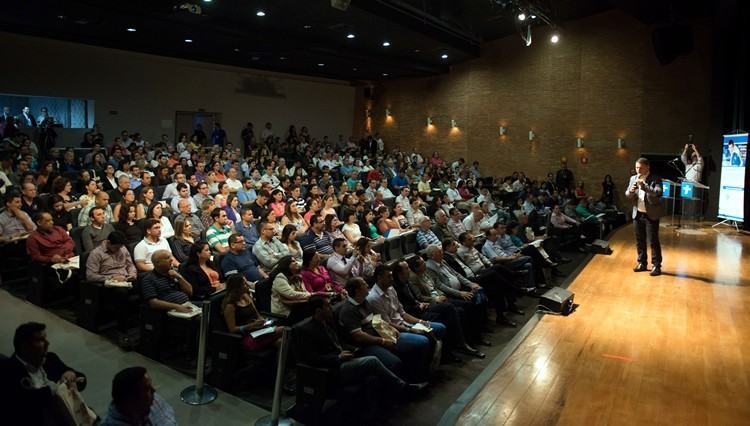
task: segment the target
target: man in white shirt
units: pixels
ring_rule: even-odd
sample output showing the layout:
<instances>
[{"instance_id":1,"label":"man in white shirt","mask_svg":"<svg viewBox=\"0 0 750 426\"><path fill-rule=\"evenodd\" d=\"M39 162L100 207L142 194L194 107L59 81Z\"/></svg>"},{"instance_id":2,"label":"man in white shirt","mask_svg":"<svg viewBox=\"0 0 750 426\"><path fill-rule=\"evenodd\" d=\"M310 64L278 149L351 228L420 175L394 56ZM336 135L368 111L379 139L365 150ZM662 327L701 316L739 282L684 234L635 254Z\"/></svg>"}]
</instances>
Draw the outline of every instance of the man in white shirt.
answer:
<instances>
[{"instance_id":1,"label":"man in white shirt","mask_svg":"<svg viewBox=\"0 0 750 426\"><path fill-rule=\"evenodd\" d=\"M153 270L154 268L151 258L154 253L160 250L165 250L171 254L171 249L166 239L161 237L161 224L158 220L149 218L145 220L144 224L145 234L144 239L135 246L133 259L139 272L148 272ZM171 261L174 266L178 266L179 262L172 256Z\"/></svg>"},{"instance_id":2,"label":"man in white shirt","mask_svg":"<svg viewBox=\"0 0 750 426\"><path fill-rule=\"evenodd\" d=\"M347 249L347 243L345 239L341 238L337 238L332 242L333 252L326 263L327 268L333 281L340 285L345 286L351 274L351 270L355 263L355 257L346 257Z\"/></svg>"},{"instance_id":3,"label":"man in white shirt","mask_svg":"<svg viewBox=\"0 0 750 426\"><path fill-rule=\"evenodd\" d=\"M235 193L242 189L242 182L238 178L238 171L234 168L230 168L228 172L227 178L225 182L229 188L229 191Z\"/></svg>"},{"instance_id":4,"label":"man in white shirt","mask_svg":"<svg viewBox=\"0 0 750 426\"><path fill-rule=\"evenodd\" d=\"M397 196L395 202L398 204L400 204L405 215L411 210L411 204L409 198L410 190L408 186L404 186L401 190L400 196Z\"/></svg>"},{"instance_id":5,"label":"man in white shirt","mask_svg":"<svg viewBox=\"0 0 750 426\"><path fill-rule=\"evenodd\" d=\"M162 200L166 200L177 197L179 196L179 192L177 189L177 185L181 183L184 184L186 183L186 178L185 174L181 173L177 173L174 178L174 182L167 185L164 192L162 196Z\"/></svg>"}]
</instances>

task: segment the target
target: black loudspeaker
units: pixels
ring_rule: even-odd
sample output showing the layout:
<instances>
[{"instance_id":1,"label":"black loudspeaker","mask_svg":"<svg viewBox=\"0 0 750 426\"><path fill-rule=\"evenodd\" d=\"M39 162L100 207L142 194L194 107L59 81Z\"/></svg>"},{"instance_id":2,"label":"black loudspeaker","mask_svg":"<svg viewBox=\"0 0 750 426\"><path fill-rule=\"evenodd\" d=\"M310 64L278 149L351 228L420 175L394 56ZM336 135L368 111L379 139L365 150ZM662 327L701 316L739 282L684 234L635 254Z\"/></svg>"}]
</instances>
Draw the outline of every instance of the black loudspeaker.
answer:
<instances>
[{"instance_id":1,"label":"black loudspeaker","mask_svg":"<svg viewBox=\"0 0 750 426\"><path fill-rule=\"evenodd\" d=\"M609 242L605 240L595 239L590 245L589 249L592 253L609 255L613 253L612 249L609 246Z\"/></svg>"},{"instance_id":2,"label":"black loudspeaker","mask_svg":"<svg viewBox=\"0 0 750 426\"><path fill-rule=\"evenodd\" d=\"M654 29L652 33L652 41L657 58L661 65L666 65L674 61L678 56L689 54L693 49L693 35L690 25L675 24Z\"/></svg>"},{"instance_id":3,"label":"black loudspeaker","mask_svg":"<svg viewBox=\"0 0 750 426\"><path fill-rule=\"evenodd\" d=\"M574 299L574 293L560 287L553 287L540 297L539 306L541 310L556 314L569 315L575 308L573 301Z\"/></svg>"}]
</instances>

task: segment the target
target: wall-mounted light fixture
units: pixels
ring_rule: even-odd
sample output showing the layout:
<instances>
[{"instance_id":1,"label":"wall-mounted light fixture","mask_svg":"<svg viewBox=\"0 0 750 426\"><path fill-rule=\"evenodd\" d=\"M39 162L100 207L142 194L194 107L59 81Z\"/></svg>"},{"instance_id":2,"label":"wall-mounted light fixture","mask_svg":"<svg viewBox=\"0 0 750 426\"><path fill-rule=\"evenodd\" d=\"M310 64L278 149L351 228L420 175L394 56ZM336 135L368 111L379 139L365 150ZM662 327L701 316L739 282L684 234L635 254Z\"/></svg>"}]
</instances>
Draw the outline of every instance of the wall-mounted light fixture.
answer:
<instances>
[{"instance_id":1,"label":"wall-mounted light fixture","mask_svg":"<svg viewBox=\"0 0 750 426\"><path fill-rule=\"evenodd\" d=\"M372 114L371 110L368 107L365 111L365 115L366 119L367 119L371 118Z\"/></svg>"},{"instance_id":2,"label":"wall-mounted light fixture","mask_svg":"<svg viewBox=\"0 0 750 426\"><path fill-rule=\"evenodd\" d=\"M426 125L429 126L430 126L434 123L433 122L432 118L428 116L426 121Z\"/></svg>"},{"instance_id":3,"label":"wall-mounted light fixture","mask_svg":"<svg viewBox=\"0 0 750 426\"><path fill-rule=\"evenodd\" d=\"M451 128L456 128L458 127L457 122L455 119L451 119Z\"/></svg>"},{"instance_id":4,"label":"wall-mounted light fixture","mask_svg":"<svg viewBox=\"0 0 750 426\"><path fill-rule=\"evenodd\" d=\"M386 117L390 117L392 115L391 112L390 108L386 108L385 112L386 116Z\"/></svg>"},{"instance_id":5,"label":"wall-mounted light fixture","mask_svg":"<svg viewBox=\"0 0 750 426\"><path fill-rule=\"evenodd\" d=\"M499 128L499 135L502 136L506 135L508 130L507 127L505 127L501 125Z\"/></svg>"},{"instance_id":6,"label":"wall-mounted light fixture","mask_svg":"<svg viewBox=\"0 0 750 426\"><path fill-rule=\"evenodd\" d=\"M584 146L584 139L579 137L576 141L576 147L579 148L583 148Z\"/></svg>"},{"instance_id":7,"label":"wall-mounted light fixture","mask_svg":"<svg viewBox=\"0 0 750 426\"><path fill-rule=\"evenodd\" d=\"M529 141L533 141L535 137L533 130L530 130L528 133L528 137Z\"/></svg>"},{"instance_id":8,"label":"wall-mounted light fixture","mask_svg":"<svg viewBox=\"0 0 750 426\"><path fill-rule=\"evenodd\" d=\"M625 148L625 140L622 138L618 138L617 141L617 145L618 149L622 149Z\"/></svg>"}]
</instances>

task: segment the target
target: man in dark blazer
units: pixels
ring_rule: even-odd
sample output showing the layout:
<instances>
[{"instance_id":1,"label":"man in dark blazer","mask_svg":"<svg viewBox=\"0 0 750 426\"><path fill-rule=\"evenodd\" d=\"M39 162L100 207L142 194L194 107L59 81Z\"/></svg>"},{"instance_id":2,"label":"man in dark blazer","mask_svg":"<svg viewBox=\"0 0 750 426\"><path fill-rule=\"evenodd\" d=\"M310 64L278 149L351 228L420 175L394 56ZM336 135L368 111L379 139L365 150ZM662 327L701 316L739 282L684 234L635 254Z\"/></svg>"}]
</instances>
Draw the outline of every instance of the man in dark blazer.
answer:
<instances>
[{"instance_id":1,"label":"man in dark blazer","mask_svg":"<svg viewBox=\"0 0 750 426\"><path fill-rule=\"evenodd\" d=\"M80 391L86 387L86 376L70 368L54 353L48 352L49 344L46 337L45 324L30 322L20 325L16 330L13 342L15 352L8 358L0 361L0 408L4 424L13 425L51 425L66 424L68 414L61 400L56 397L57 387L62 386L76 387Z\"/></svg>"},{"instance_id":2,"label":"man in dark blazer","mask_svg":"<svg viewBox=\"0 0 750 426\"><path fill-rule=\"evenodd\" d=\"M652 267L650 275L657 276L661 274L662 257L659 236L659 222L665 211L662 201L662 181L660 177L650 172L650 165L647 158L639 158L635 164L636 175L631 177L624 196L632 202L632 218L634 222L637 248L637 264L634 269L635 272L648 271L648 257L646 239L650 240Z\"/></svg>"},{"instance_id":3,"label":"man in dark blazer","mask_svg":"<svg viewBox=\"0 0 750 426\"><path fill-rule=\"evenodd\" d=\"M21 114L16 119L16 123L19 128L33 128L37 127L37 123L35 118L31 113L29 107L24 107Z\"/></svg>"}]
</instances>

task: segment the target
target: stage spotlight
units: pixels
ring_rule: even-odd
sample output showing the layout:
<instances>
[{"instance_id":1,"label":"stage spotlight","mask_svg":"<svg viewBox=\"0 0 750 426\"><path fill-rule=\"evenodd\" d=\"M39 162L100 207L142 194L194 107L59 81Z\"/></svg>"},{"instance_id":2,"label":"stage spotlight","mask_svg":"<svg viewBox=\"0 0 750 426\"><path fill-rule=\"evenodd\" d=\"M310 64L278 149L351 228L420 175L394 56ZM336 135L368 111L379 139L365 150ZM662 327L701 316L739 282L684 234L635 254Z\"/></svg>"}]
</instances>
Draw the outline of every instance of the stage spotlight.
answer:
<instances>
[{"instance_id":1,"label":"stage spotlight","mask_svg":"<svg viewBox=\"0 0 750 426\"><path fill-rule=\"evenodd\" d=\"M446 59L448 58L448 54L442 54L441 57L442 59Z\"/></svg>"},{"instance_id":2,"label":"stage spotlight","mask_svg":"<svg viewBox=\"0 0 750 426\"><path fill-rule=\"evenodd\" d=\"M520 21L525 21L527 17L525 13L523 12L522 12L517 15L517 19Z\"/></svg>"},{"instance_id":3,"label":"stage spotlight","mask_svg":"<svg viewBox=\"0 0 750 426\"><path fill-rule=\"evenodd\" d=\"M349 39L353 39L357 36L354 35L356 34L351 33L347 34L346 38Z\"/></svg>"},{"instance_id":4,"label":"stage spotlight","mask_svg":"<svg viewBox=\"0 0 750 426\"><path fill-rule=\"evenodd\" d=\"M262 10L258 10L256 13L256 16L260 17L264 17L266 16L266 12Z\"/></svg>"},{"instance_id":5,"label":"stage spotlight","mask_svg":"<svg viewBox=\"0 0 750 426\"><path fill-rule=\"evenodd\" d=\"M554 44L557 44L559 41L559 35L557 34L553 34L550 39L550 42Z\"/></svg>"}]
</instances>

